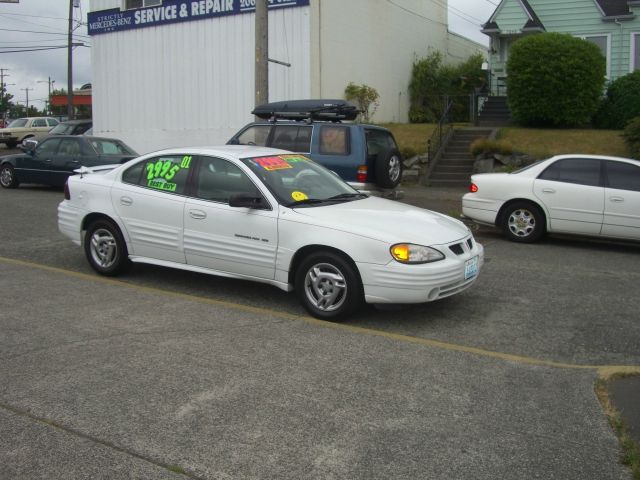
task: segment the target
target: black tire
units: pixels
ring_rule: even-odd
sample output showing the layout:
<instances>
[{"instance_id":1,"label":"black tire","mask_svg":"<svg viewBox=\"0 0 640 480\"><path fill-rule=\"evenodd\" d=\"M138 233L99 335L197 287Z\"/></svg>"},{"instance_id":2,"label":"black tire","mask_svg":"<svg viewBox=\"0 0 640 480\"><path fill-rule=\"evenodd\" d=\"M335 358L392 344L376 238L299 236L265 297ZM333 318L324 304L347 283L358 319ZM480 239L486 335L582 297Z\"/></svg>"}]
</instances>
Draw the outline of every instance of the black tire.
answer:
<instances>
[{"instance_id":1,"label":"black tire","mask_svg":"<svg viewBox=\"0 0 640 480\"><path fill-rule=\"evenodd\" d=\"M12 165L8 164L3 164L5 165L0 166L0 185L4 188L14 188L18 187L19 183L15 175L15 171Z\"/></svg>"},{"instance_id":2,"label":"black tire","mask_svg":"<svg viewBox=\"0 0 640 480\"><path fill-rule=\"evenodd\" d=\"M107 219L101 219L92 223L87 230L84 242L84 246L85 254L89 263L94 270L100 274L107 276L115 276L127 270L130 265L126 244L118 227L111 221Z\"/></svg>"},{"instance_id":3,"label":"black tire","mask_svg":"<svg viewBox=\"0 0 640 480\"><path fill-rule=\"evenodd\" d=\"M363 291L360 278L352 265L340 255L326 251L311 254L303 260L297 269L295 277L295 290L300 301L307 311L313 316L320 319L334 321L342 319L356 311L363 303Z\"/></svg>"},{"instance_id":4,"label":"black tire","mask_svg":"<svg viewBox=\"0 0 640 480\"><path fill-rule=\"evenodd\" d=\"M501 226L507 238L512 241L523 243L532 243L537 241L546 233L545 217L541 209L533 203L524 201L519 201L508 205L503 212Z\"/></svg>"},{"instance_id":5,"label":"black tire","mask_svg":"<svg viewBox=\"0 0 640 480\"><path fill-rule=\"evenodd\" d=\"M402 171L403 169L402 158L398 150L392 149L385 152L380 152L376 159L375 171L376 183L377 186L383 188L395 188L400 182L402 178Z\"/></svg>"}]
</instances>

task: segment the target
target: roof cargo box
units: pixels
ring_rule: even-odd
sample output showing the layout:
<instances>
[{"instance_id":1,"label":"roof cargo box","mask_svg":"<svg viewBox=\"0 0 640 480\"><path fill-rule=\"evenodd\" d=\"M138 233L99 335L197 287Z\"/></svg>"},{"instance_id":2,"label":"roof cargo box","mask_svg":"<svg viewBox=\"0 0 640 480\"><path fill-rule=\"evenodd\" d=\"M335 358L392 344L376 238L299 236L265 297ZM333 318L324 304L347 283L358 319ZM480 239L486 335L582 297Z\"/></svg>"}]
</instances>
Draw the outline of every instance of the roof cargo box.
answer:
<instances>
[{"instance_id":1,"label":"roof cargo box","mask_svg":"<svg viewBox=\"0 0 640 480\"><path fill-rule=\"evenodd\" d=\"M354 120L360 112L353 104L341 99L310 99L308 100L302 100L282 101L269 103L258 106L252 111L252 114L262 119L315 120L338 121L343 120Z\"/></svg>"}]
</instances>

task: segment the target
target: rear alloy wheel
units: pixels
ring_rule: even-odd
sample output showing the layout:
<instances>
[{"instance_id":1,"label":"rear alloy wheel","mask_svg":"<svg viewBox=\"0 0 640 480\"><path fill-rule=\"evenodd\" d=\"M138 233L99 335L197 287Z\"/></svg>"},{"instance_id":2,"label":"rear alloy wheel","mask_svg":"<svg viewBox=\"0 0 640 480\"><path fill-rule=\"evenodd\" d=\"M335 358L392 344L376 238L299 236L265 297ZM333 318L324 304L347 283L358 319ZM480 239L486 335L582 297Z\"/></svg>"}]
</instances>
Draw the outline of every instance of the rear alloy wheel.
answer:
<instances>
[{"instance_id":1,"label":"rear alloy wheel","mask_svg":"<svg viewBox=\"0 0 640 480\"><path fill-rule=\"evenodd\" d=\"M84 243L85 253L91 267L97 272L106 276L114 276L126 270L130 264L126 244L117 226L109 220L108 219L98 220L91 224L87 230Z\"/></svg>"},{"instance_id":2,"label":"rear alloy wheel","mask_svg":"<svg viewBox=\"0 0 640 480\"><path fill-rule=\"evenodd\" d=\"M295 279L295 290L301 302L307 311L315 317L326 320L338 320L352 313L359 308L363 300L362 285L359 277L350 263L337 254L330 252L317 252L307 257L298 268Z\"/></svg>"},{"instance_id":3,"label":"rear alloy wheel","mask_svg":"<svg viewBox=\"0 0 640 480\"><path fill-rule=\"evenodd\" d=\"M395 149L392 149L386 152L381 152L376 159L375 171L376 177L376 184L382 188L395 188L400 183L402 176L402 159L399 151Z\"/></svg>"},{"instance_id":4,"label":"rear alloy wheel","mask_svg":"<svg viewBox=\"0 0 640 480\"><path fill-rule=\"evenodd\" d=\"M5 164L0 167L0 185L4 188L16 188L19 184L15 176L15 172L13 166L9 165L10 164Z\"/></svg>"},{"instance_id":5,"label":"rear alloy wheel","mask_svg":"<svg viewBox=\"0 0 640 480\"><path fill-rule=\"evenodd\" d=\"M532 243L537 241L542 237L545 232L545 218L539 207L532 203L526 202L517 202L508 206L503 217L502 227L508 239L516 242L527 243Z\"/></svg>"}]
</instances>

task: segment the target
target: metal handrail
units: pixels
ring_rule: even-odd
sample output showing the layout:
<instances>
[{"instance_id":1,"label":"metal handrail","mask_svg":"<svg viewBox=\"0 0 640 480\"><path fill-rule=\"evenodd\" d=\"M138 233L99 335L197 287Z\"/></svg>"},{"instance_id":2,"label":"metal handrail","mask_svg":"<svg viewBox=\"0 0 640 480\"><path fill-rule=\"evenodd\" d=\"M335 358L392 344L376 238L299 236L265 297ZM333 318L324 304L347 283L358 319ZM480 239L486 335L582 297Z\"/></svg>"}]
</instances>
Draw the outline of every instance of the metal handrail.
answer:
<instances>
[{"instance_id":1,"label":"metal handrail","mask_svg":"<svg viewBox=\"0 0 640 480\"><path fill-rule=\"evenodd\" d=\"M432 161L437 155L443 147L443 139L453 127L449 121L449 114L453 104L453 100L450 100L443 114L440 119L436 128L427 142L427 152L429 161Z\"/></svg>"}]
</instances>

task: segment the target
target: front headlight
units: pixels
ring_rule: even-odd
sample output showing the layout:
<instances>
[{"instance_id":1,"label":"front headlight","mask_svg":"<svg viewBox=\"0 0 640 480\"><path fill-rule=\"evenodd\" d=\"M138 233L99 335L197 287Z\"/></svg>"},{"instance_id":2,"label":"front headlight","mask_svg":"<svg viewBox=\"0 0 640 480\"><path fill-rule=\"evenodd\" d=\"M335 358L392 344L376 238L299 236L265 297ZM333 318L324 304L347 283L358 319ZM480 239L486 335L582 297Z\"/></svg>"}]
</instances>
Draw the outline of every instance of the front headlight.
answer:
<instances>
[{"instance_id":1,"label":"front headlight","mask_svg":"<svg viewBox=\"0 0 640 480\"><path fill-rule=\"evenodd\" d=\"M417 264L428 263L442 260L446 257L441 252L433 248L414 244L395 244L390 248L390 252L393 258L397 261L404 264Z\"/></svg>"}]
</instances>

